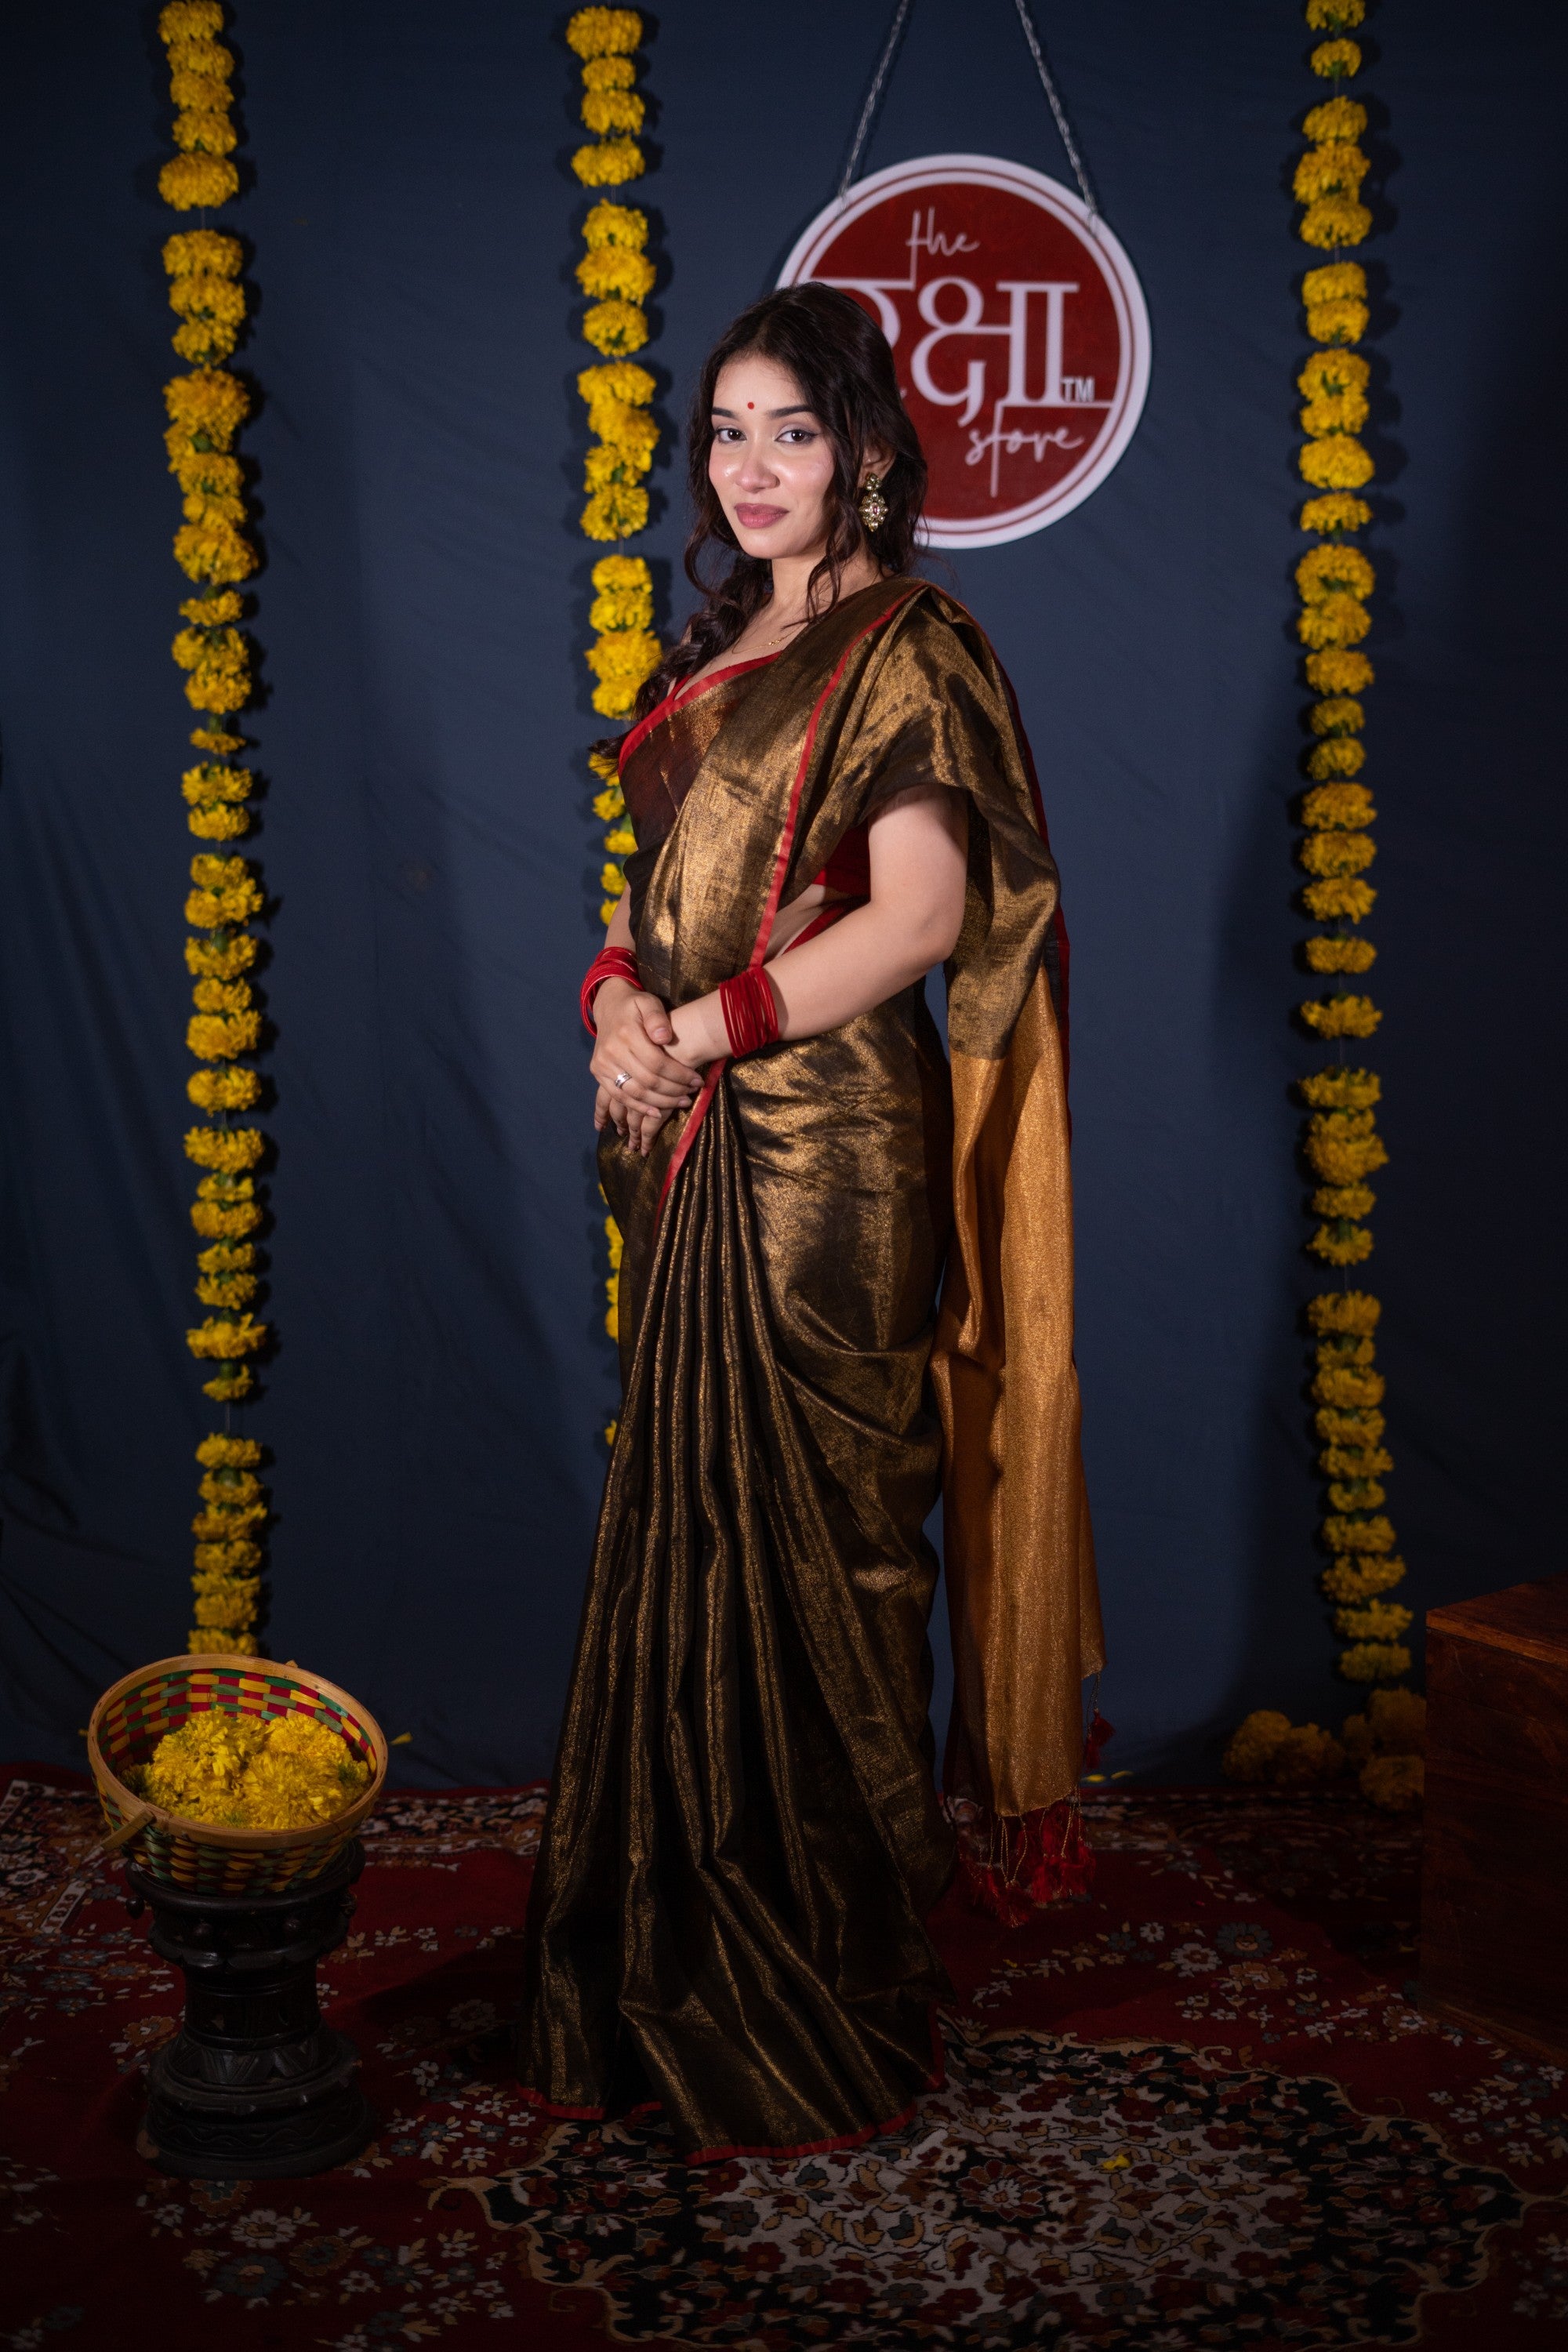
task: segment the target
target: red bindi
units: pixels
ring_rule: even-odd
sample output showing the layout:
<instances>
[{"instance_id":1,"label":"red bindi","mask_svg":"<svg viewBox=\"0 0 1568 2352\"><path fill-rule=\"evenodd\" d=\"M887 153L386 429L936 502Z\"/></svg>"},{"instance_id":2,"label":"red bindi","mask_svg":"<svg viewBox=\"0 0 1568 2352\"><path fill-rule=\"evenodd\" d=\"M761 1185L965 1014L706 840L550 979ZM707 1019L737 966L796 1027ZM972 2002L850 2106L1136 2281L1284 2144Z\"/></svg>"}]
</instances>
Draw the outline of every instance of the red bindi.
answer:
<instances>
[{"instance_id":1,"label":"red bindi","mask_svg":"<svg viewBox=\"0 0 1568 2352\"><path fill-rule=\"evenodd\" d=\"M748 401L747 405L749 409L754 409L754 402Z\"/></svg>"}]
</instances>

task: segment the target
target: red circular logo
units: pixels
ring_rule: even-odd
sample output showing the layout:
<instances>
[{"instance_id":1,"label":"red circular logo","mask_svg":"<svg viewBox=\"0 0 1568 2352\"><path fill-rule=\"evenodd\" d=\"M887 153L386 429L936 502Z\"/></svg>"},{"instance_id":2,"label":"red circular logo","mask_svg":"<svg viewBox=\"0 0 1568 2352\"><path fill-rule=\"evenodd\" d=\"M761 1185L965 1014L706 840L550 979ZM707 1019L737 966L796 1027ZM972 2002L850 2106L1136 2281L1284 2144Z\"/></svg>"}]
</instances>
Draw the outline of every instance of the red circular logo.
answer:
<instances>
[{"instance_id":1,"label":"red circular logo","mask_svg":"<svg viewBox=\"0 0 1568 2352\"><path fill-rule=\"evenodd\" d=\"M924 157L871 174L816 217L797 242L779 279L782 286L815 279L848 290L879 323L894 350L901 391L931 466L924 535L936 547L999 545L1058 520L1090 495L1116 465L1138 425L1151 369L1149 320L1140 284L1121 245L1069 190L1026 166L993 158L959 154Z\"/></svg>"}]
</instances>

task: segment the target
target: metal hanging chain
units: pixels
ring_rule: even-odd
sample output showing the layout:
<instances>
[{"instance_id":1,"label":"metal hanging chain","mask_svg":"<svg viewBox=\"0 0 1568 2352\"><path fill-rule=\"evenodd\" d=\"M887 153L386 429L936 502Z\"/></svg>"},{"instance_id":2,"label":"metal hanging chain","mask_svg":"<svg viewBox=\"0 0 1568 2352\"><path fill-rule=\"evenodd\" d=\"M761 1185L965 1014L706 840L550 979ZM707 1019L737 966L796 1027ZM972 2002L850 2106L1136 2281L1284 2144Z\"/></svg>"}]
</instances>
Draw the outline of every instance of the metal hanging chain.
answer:
<instances>
[{"instance_id":1,"label":"metal hanging chain","mask_svg":"<svg viewBox=\"0 0 1568 2352\"><path fill-rule=\"evenodd\" d=\"M1090 218L1091 229L1099 222L1100 209L1039 40L1026 0L1015 0L1016 9L1057 127ZM893 19L859 117L850 152L837 191L838 200L843 202L855 178L914 0L897 0Z\"/></svg>"},{"instance_id":2,"label":"metal hanging chain","mask_svg":"<svg viewBox=\"0 0 1568 2352\"><path fill-rule=\"evenodd\" d=\"M1061 139L1092 224L1099 220L1099 207L1052 77L1048 68L1026 0L1015 0L1016 12Z\"/></svg>"},{"instance_id":3,"label":"metal hanging chain","mask_svg":"<svg viewBox=\"0 0 1568 2352\"><path fill-rule=\"evenodd\" d=\"M912 0L898 0L893 20L859 118L848 160L838 187L838 198L841 203L856 176L858 164L870 131L902 32L912 6Z\"/></svg>"}]
</instances>

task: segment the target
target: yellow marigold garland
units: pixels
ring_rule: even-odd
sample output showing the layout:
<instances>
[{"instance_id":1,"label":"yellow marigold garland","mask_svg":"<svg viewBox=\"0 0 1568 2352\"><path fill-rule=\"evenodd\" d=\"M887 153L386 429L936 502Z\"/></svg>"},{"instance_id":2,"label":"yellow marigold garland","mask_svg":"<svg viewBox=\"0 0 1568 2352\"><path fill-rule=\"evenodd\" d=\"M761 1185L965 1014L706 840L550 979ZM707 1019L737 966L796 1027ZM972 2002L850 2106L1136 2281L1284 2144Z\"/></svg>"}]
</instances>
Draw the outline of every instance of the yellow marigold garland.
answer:
<instances>
[{"instance_id":1,"label":"yellow marigold garland","mask_svg":"<svg viewBox=\"0 0 1568 2352\"><path fill-rule=\"evenodd\" d=\"M196 589L183 603L172 652L197 722L190 740L201 757L180 780L190 830L207 848L192 858L185 958L195 986L186 1044L202 1066L188 1080L187 1096L209 1122L186 1131L185 1154L202 1171L190 1216L198 1239L196 1297L210 1312L186 1336L191 1353L208 1370L204 1393L228 1406L255 1391L254 1360L271 1333L250 1311L260 1283L254 1234L263 1220L253 1175L267 1150L260 1129L230 1122L259 1100L261 1080L243 1061L260 1045L262 1016L249 979L258 942L246 928L264 908L264 894L253 863L227 847L248 833L252 773L232 761L245 742L228 725L252 697L251 653L239 587L258 568L247 527L244 469L231 445L250 407L245 384L226 368L247 315L240 240L204 226L173 234L163 246L177 354L191 371L165 385L167 460L183 496L174 555ZM193 1650L255 1654L266 1506L257 1442L223 1433L199 1445L201 1511L195 1516ZM170 67L176 153L158 176L163 198L182 214L222 205L238 192L230 95L233 55L223 44L221 0L169 0L158 20Z\"/></svg>"},{"instance_id":2,"label":"yellow marigold garland","mask_svg":"<svg viewBox=\"0 0 1568 2352\"><path fill-rule=\"evenodd\" d=\"M656 379L631 357L649 341L644 306L657 275L646 253L649 225L643 212L605 198L593 205L582 225L585 250L574 274L589 304L582 321L582 335L602 357L576 378L594 442L584 460L583 531L593 541L619 543L647 528L650 506L645 484L659 436L650 410ZM575 152L572 169L587 189L616 188L642 175L647 164L636 137L644 124L645 102L636 92L634 55L643 38L643 18L633 10L591 7L577 11L567 25L567 43L583 63L581 120L596 139ZM629 717L641 685L658 666L662 648L654 629L653 582L646 560L615 552L593 566L590 622L596 634L585 657L594 675L593 709L609 719ZM600 785L593 800L594 815L605 825L601 917L606 927L626 887L622 861L635 845L613 761L593 753L588 762ZM606 1330L616 1337L621 1238L614 1220L607 1217Z\"/></svg>"},{"instance_id":3,"label":"yellow marigold garland","mask_svg":"<svg viewBox=\"0 0 1568 2352\"><path fill-rule=\"evenodd\" d=\"M1317 348L1300 372L1302 478L1319 494L1303 502L1300 523L1317 537L1295 570L1307 681L1320 698L1307 714L1312 737L1297 858L1310 879L1302 895L1308 913L1329 929L1304 943L1308 969L1334 980L1333 992L1300 1006L1302 1021L1321 1038L1339 1041L1340 1060L1300 1083L1310 1113L1303 1150L1316 1184L1310 1205L1320 1221L1309 1246L1342 1276L1372 1254L1373 1176L1388 1159L1373 1118L1382 1089L1375 1074L1344 1065L1342 1040L1372 1037L1382 1017L1374 1001L1348 983L1371 970L1377 950L1355 931L1375 903L1375 888L1362 878L1375 858L1373 795L1363 782L1363 694L1373 682L1373 663L1357 649L1371 627L1366 606L1377 583L1373 562L1348 537L1372 521L1373 509L1356 492L1373 477L1373 459L1357 436L1368 417L1369 362L1354 349L1369 325L1364 269L1341 254L1368 236L1373 216L1359 196L1370 163L1359 144L1367 111L1341 88L1361 67L1359 46L1344 37L1363 20L1365 0L1306 0L1308 26L1331 36L1311 53L1312 70L1334 84L1334 94L1304 117L1309 146L1293 175L1302 241L1331 257L1304 273L1306 331ZM1410 1672L1409 1609L1384 1598L1405 1574L1384 1503L1384 1378L1373 1370L1378 1300L1350 1287L1314 1297L1308 1310L1317 1349L1312 1393L1328 1506L1321 1532L1331 1559L1321 1580L1344 1647L1338 1666L1350 1681L1393 1684Z\"/></svg>"}]
</instances>

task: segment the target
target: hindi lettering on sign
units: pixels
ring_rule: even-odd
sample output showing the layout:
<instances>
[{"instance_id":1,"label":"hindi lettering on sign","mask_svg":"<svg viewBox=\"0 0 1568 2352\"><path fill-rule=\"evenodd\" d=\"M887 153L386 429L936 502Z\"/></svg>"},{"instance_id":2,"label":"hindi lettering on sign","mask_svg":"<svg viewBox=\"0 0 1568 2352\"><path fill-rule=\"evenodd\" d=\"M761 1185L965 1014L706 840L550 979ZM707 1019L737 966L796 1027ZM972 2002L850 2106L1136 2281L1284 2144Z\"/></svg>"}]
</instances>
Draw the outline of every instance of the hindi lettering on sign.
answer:
<instances>
[{"instance_id":1,"label":"hindi lettering on sign","mask_svg":"<svg viewBox=\"0 0 1568 2352\"><path fill-rule=\"evenodd\" d=\"M1110 232L1068 189L1024 166L987 157L954 155L921 158L868 176L812 222L788 257L780 284L818 280L851 292L878 320L894 351L901 389L931 468L924 535L937 547L1001 544L1052 523L1088 498L1116 465L1136 428L1148 385L1151 339L1146 307L1130 260Z\"/></svg>"}]
</instances>

